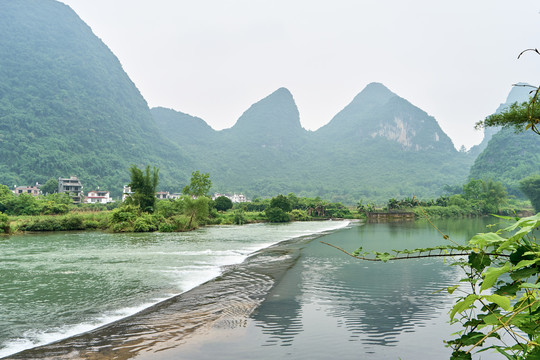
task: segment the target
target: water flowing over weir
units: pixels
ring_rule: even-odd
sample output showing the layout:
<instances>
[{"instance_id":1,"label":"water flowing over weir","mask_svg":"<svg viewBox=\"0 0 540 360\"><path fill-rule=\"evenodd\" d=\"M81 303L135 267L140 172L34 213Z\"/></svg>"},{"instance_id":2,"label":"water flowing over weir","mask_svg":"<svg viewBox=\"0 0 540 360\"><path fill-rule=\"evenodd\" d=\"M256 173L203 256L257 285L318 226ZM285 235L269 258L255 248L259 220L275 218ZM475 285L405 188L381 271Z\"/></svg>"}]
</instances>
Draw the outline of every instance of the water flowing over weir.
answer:
<instances>
[{"instance_id":1,"label":"water flowing over weir","mask_svg":"<svg viewBox=\"0 0 540 360\"><path fill-rule=\"evenodd\" d=\"M322 235L348 225L347 221L321 223L311 230L304 226L287 235L288 239L252 254L242 263L223 266L221 275L192 289L147 308L133 315L82 334L10 355L7 359L56 359L60 358L71 359L77 358L106 359L126 359L146 354L151 354L180 345L193 335L210 328L232 328L244 326L248 317L264 299L277 280L297 261L301 249L305 244ZM280 227L269 227L266 231L276 230Z\"/></svg>"}]
</instances>

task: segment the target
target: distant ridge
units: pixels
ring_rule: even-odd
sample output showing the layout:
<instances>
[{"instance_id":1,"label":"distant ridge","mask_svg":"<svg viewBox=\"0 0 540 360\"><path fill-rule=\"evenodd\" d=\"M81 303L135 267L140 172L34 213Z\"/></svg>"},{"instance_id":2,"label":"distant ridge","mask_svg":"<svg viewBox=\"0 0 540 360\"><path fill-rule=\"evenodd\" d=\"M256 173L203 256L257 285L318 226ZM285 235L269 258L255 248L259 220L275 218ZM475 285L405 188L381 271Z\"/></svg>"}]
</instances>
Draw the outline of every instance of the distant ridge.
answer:
<instances>
[{"instance_id":1,"label":"distant ridge","mask_svg":"<svg viewBox=\"0 0 540 360\"><path fill-rule=\"evenodd\" d=\"M432 117L392 92L381 83L371 83L325 126L314 132L307 131L301 127L298 110L291 93L282 87L251 106L230 129L212 132L211 137L195 140L197 132L186 121L186 114L176 113L176 120L168 122L172 128L166 129L163 111L152 110L156 122L171 135L183 132L188 136L175 135L178 145L184 149L189 149L188 153L201 168L211 173L215 181L216 188L223 192L244 191L250 196L265 196L293 192L312 196L317 194L339 201L349 201L353 198L386 198L394 196L434 196L441 193L444 184L456 184L464 182L473 159L469 156L456 151L451 141Z\"/></svg>"}]
</instances>

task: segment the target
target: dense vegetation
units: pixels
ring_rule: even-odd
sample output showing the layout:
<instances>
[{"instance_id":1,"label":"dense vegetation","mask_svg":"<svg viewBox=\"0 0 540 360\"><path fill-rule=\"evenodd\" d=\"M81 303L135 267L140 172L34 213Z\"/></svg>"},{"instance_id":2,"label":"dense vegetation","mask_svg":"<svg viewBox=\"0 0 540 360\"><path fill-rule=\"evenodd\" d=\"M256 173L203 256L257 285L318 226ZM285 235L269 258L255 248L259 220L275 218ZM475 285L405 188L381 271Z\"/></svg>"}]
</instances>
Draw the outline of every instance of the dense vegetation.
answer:
<instances>
[{"instance_id":1,"label":"dense vegetation","mask_svg":"<svg viewBox=\"0 0 540 360\"><path fill-rule=\"evenodd\" d=\"M129 178L124 170L132 164L153 163L162 169L162 184L164 188L179 189L187 183L187 161L179 149L161 137L144 99L122 68L118 60L101 40L97 38L68 6L53 0L22 0L18 1L3 1L0 13L0 79L0 183L10 186L44 183L49 179L77 175L87 190L92 190L100 186L118 197Z\"/></svg>"},{"instance_id":2,"label":"dense vegetation","mask_svg":"<svg viewBox=\"0 0 540 360\"><path fill-rule=\"evenodd\" d=\"M471 168L470 174L470 178L491 179L495 181L499 181L508 189L508 193L515 196L524 197L519 184L522 179L535 174L540 175L540 143L537 138L539 136L530 131L517 133L511 128L504 128L494 135L483 152L478 157Z\"/></svg>"}]
</instances>

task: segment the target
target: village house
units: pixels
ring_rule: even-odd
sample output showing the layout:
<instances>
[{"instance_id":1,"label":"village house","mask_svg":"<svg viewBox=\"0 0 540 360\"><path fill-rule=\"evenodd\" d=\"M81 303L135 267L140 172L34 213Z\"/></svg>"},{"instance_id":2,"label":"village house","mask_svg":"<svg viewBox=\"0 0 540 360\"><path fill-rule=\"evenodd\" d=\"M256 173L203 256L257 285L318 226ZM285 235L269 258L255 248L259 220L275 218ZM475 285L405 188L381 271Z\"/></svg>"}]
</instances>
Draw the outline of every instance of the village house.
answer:
<instances>
[{"instance_id":1,"label":"village house","mask_svg":"<svg viewBox=\"0 0 540 360\"><path fill-rule=\"evenodd\" d=\"M170 194L168 193L170 192L165 192L161 191L163 192L156 192L155 196L156 196L157 199L161 199L161 200L165 199L169 199Z\"/></svg>"},{"instance_id":2,"label":"village house","mask_svg":"<svg viewBox=\"0 0 540 360\"><path fill-rule=\"evenodd\" d=\"M97 190L95 191L90 191L87 196L85 196L84 202L87 203L97 203L106 204L114 201L111 197L109 191Z\"/></svg>"},{"instance_id":3,"label":"village house","mask_svg":"<svg viewBox=\"0 0 540 360\"><path fill-rule=\"evenodd\" d=\"M224 194L216 193L212 196L212 200L214 200L221 196L223 196L228 198L234 203L239 203L248 202L247 198L242 194L238 194L234 193L233 195L228 194Z\"/></svg>"},{"instance_id":4,"label":"village house","mask_svg":"<svg viewBox=\"0 0 540 360\"><path fill-rule=\"evenodd\" d=\"M64 178L58 177L58 193L68 193L71 197L75 204L81 203L83 196L83 187L79 179L75 176L71 176L70 178Z\"/></svg>"},{"instance_id":5,"label":"village house","mask_svg":"<svg viewBox=\"0 0 540 360\"><path fill-rule=\"evenodd\" d=\"M15 184L14 190L11 191L16 195L25 194L33 195L31 196L36 196L40 195L40 191L39 188L40 186L37 182L36 185L32 186L18 186L18 188Z\"/></svg>"}]
</instances>

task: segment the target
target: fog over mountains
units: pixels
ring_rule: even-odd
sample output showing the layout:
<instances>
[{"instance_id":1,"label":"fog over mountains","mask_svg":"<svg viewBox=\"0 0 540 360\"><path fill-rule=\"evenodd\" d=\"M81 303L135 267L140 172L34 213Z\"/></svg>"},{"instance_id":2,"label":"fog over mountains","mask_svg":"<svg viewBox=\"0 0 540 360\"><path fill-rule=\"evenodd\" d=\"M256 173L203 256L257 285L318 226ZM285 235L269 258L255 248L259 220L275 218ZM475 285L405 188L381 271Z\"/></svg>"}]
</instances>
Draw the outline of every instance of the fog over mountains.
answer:
<instances>
[{"instance_id":1,"label":"fog over mountains","mask_svg":"<svg viewBox=\"0 0 540 360\"><path fill-rule=\"evenodd\" d=\"M282 87L248 108L231 128L218 131L213 129L202 119L170 109L150 108L111 51L68 6L53 0L0 1L0 162L0 183L10 186L43 182L52 177L78 175L88 191L100 186L118 196L129 177L128 167L132 164L160 167L160 189L179 193L194 170L210 173L216 192L242 192L251 198L292 192L304 196L320 196L329 200L353 203L361 199L383 200L392 197L417 196L422 198L433 197L442 193L444 185L462 184L467 178L476 154L456 151L451 141L433 117L378 83L370 84L324 126L316 131L302 129L298 109L289 90Z\"/></svg>"}]
</instances>

